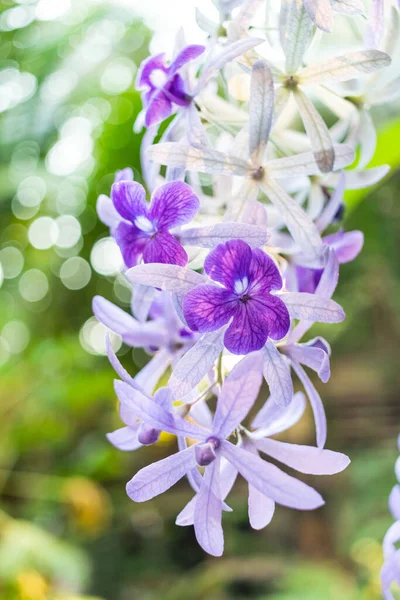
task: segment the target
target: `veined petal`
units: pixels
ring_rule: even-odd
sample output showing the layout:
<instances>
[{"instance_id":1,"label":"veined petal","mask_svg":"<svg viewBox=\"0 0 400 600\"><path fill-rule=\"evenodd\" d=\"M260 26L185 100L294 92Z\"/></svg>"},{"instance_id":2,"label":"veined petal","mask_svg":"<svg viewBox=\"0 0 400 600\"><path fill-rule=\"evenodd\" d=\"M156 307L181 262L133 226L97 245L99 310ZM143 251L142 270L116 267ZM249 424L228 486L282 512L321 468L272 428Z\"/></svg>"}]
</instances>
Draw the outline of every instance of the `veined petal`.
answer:
<instances>
[{"instance_id":1,"label":"veined petal","mask_svg":"<svg viewBox=\"0 0 400 600\"><path fill-rule=\"evenodd\" d=\"M143 446L138 440L138 430L130 427L124 427L110 433L106 436L110 443L120 450L125 451L134 451Z\"/></svg>"},{"instance_id":2,"label":"veined petal","mask_svg":"<svg viewBox=\"0 0 400 600\"><path fill-rule=\"evenodd\" d=\"M273 517L275 509L275 502L263 494L257 489L250 484L248 487L248 514L251 527L256 530L260 530L266 527L271 521ZM241 445L245 450L252 453L257 456L259 456L257 450L252 441L247 438L244 438Z\"/></svg>"},{"instance_id":3,"label":"veined petal","mask_svg":"<svg viewBox=\"0 0 400 600\"><path fill-rule=\"evenodd\" d=\"M305 129L310 140L316 162L321 171L324 173L332 171L334 164L334 147L326 124L312 103L299 87L294 94L297 104Z\"/></svg>"},{"instance_id":4,"label":"veined petal","mask_svg":"<svg viewBox=\"0 0 400 600\"><path fill-rule=\"evenodd\" d=\"M226 332L224 338L225 347L234 354L242 355L262 349L267 340L269 334L270 320L269 315L264 307L254 300L251 300L245 303L238 303L233 319Z\"/></svg>"},{"instance_id":5,"label":"veined petal","mask_svg":"<svg viewBox=\"0 0 400 600\"><path fill-rule=\"evenodd\" d=\"M194 92L195 95L204 88L216 72L220 71L226 64L264 42L262 38L247 37L226 45L219 54L210 60L202 72Z\"/></svg>"},{"instance_id":6,"label":"veined petal","mask_svg":"<svg viewBox=\"0 0 400 600\"><path fill-rule=\"evenodd\" d=\"M147 216L147 207L145 191L142 185L134 181L123 180L113 184L111 192L111 198L115 208L122 217L127 220L133 222L137 216Z\"/></svg>"},{"instance_id":7,"label":"veined petal","mask_svg":"<svg viewBox=\"0 0 400 600\"><path fill-rule=\"evenodd\" d=\"M218 400L213 425L213 434L219 438L226 438L238 427L247 415L257 398L262 382L262 373L263 361L261 353L253 353L240 361L233 369L226 379L222 387Z\"/></svg>"},{"instance_id":8,"label":"veined petal","mask_svg":"<svg viewBox=\"0 0 400 600\"><path fill-rule=\"evenodd\" d=\"M144 390L150 396L160 379L172 362L173 356L169 348L164 348L157 352L151 359L139 372L134 378L135 386Z\"/></svg>"},{"instance_id":9,"label":"veined petal","mask_svg":"<svg viewBox=\"0 0 400 600\"><path fill-rule=\"evenodd\" d=\"M256 428L259 430L254 434L258 437L268 437L285 431L297 423L303 415L306 407L306 400L303 392L297 392L288 406L284 407L277 404L272 397L269 398L253 420L252 424L252 428Z\"/></svg>"},{"instance_id":10,"label":"veined petal","mask_svg":"<svg viewBox=\"0 0 400 600\"><path fill-rule=\"evenodd\" d=\"M183 477L188 471L196 466L194 451L194 445L186 449L166 458L141 469L128 483L126 488L128 496L136 502L143 502L151 499L159 495L167 490Z\"/></svg>"},{"instance_id":11,"label":"veined petal","mask_svg":"<svg viewBox=\"0 0 400 600\"><path fill-rule=\"evenodd\" d=\"M96 208L99 219L112 230L116 228L121 220L121 216L116 209L112 201L108 196L102 194L97 198Z\"/></svg>"},{"instance_id":12,"label":"veined petal","mask_svg":"<svg viewBox=\"0 0 400 600\"><path fill-rule=\"evenodd\" d=\"M201 45L189 45L181 50L169 67L169 76L175 73L185 65L199 57L205 50L205 46Z\"/></svg>"},{"instance_id":13,"label":"veined petal","mask_svg":"<svg viewBox=\"0 0 400 600\"><path fill-rule=\"evenodd\" d=\"M342 171L336 184L335 189L330 198L327 204L317 220L316 219L316 224L320 232L323 232L333 221L339 209L343 202L343 198L346 185L346 177L344 172Z\"/></svg>"},{"instance_id":14,"label":"veined petal","mask_svg":"<svg viewBox=\"0 0 400 600\"><path fill-rule=\"evenodd\" d=\"M198 331L202 333L215 331L228 323L235 312L239 301L229 290L212 285L204 285L193 289L186 294L183 301L183 312L186 321L192 331Z\"/></svg>"},{"instance_id":15,"label":"veined petal","mask_svg":"<svg viewBox=\"0 0 400 600\"><path fill-rule=\"evenodd\" d=\"M268 179L262 186L264 191L271 202L275 205L294 239L302 249L303 253L310 258L317 259L321 256L323 247L321 238L314 223L297 203L272 179Z\"/></svg>"},{"instance_id":16,"label":"veined petal","mask_svg":"<svg viewBox=\"0 0 400 600\"><path fill-rule=\"evenodd\" d=\"M292 402L293 396L293 385L289 366L278 350L272 342L268 341L263 349L264 359L264 366L263 373L269 387L272 400L281 406L287 406Z\"/></svg>"},{"instance_id":17,"label":"veined petal","mask_svg":"<svg viewBox=\"0 0 400 600\"><path fill-rule=\"evenodd\" d=\"M275 263L266 253L259 249L255 249L252 253L252 256L248 272L249 286L249 291L252 293L259 292L266 293L272 290L280 290L283 284L281 275Z\"/></svg>"},{"instance_id":18,"label":"veined petal","mask_svg":"<svg viewBox=\"0 0 400 600\"><path fill-rule=\"evenodd\" d=\"M155 264L148 264L144 265L138 265L127 271L125 276L133 283L137 283L177 293L185 293L197 286L207 283L207 278L192 270L177 265Z\"/></svg>"},{"instance_id":19,"label":"veined petal","mask_svg":"<svg viewBox=\"0 0 400 600\"><path fill-rule=\"evenodd\" d=\"M336 12L347 15L351 15L360 14L364 12L364 5L362 0L335 0L333 8Z\"/></svg>"},{"instance_id":20,"label":"veined petal","mask_svg":"<svg viewBox=\"0 0 400 600\"><path fill-rule=\"evenodd\" d=\"M237 175L246 176L250 171L250 165L243 159L233 156L208 148L197 148L174 142L164 142L166 143L157 144L149 148L148 153L151 160L167 166L182 168L186 170L214 174Z\"/></svg>"},{"instance_id":21,"label":"veined petal","mask_svg":"<svg viewBox=\"0 0 400 600\"><path fill-rule=\"evenodd\" d=\"M252 251L249 245L240 240L233 240L217 246L207 257L204 263L204 269L211 279L220 283L230 290L234 290L236 281L241 281L247 277L252 258Z\"/></svg>"},{"instance_id":22,"label":"veined petal","mask_svg":"<svg viewBox=\"0 0 400 600\"><path fill-rule=\"evenodd\" d=\"M343 310L335 301L318 296L320 295L298 292L281 293L280 297L286 305L292 318L314 322L336 323L341 322L345 319L345 314Z\"/></svg>"},{"instance_id":23,"label":"veined petal","mask_svg":"<svg viewBox=\"0 0 400 600\"><path fill-rule=\"evenodd\" d=\"M267 164L266 170L271 179L281 179L292 178L296 176L309 175L317 175L321 173L314 156L313 152L305 152L299 154L271 160ZM355 156L354 150L350 145L344 144L333 144L335 158L333 170L339 170L353 163ZM337 177L335 173L327 177ZM332 187L335 184L331 183Z\"/></svg>"},{"instance_id":24,"label":"veined petal","mask_svg":"<svg viewBox=\"0 0 400 600\"><path fill-rule=\"evenodd\" d=\"M207 552L214 556L220 556L223 554L224 540L221 520L222 518L222 503L220 485L220 461L218 457L210 465L206 467L201 486L197 496L194 512L194 526L196 538L201 547Z\"/></svg>"},{"instance_id":25,"label":"veined petal","mask_svg":"<svg viewBox=\"0 0 400 600\"><path fill-rule=\"evenodd\" d=\"M302 367L294 361L292 361L292 367L303 385L310 402L313 411L316 428L316 436L318 448L322 448L325 446L327 435L327 422L324 407L321 399L318 393L310 379Z\"/></svg>"},{"instance_id":26,"label":"veined petal","mask_svg":"<svg viewBox=\"0 0 400 600\"><path fill-rule=\"evenodd\" d=\"M327 60L322 63L313 64L301 70L298 75L301 85L318 84L325 83L342 82L368 74L385 67L391 63L391 59L389 55L383 52L376 50L363 50L349 53L339 57Z\"/></svg>"},{"instance_id":27,"label":"veined petal","mask_svg":"<svg viewBox=\"0 0 400 600\"><path fill-rule=\"evenodd\" d=\"M259 450L286 465L302 473L317 475L330 475L338 473L344 470L350 463L350 459L345 455L341 453L309 446L286 443L276 440L265 438L254 439L254 443Z\"/></svg>"},{"instance_id":28,"label":"veined petal","mask_svg":"<svg viewBox=\"0 0 400 600\"><path fill-rule=\"evenodd\" d=\"M312 510L323 505L324 501L318 492L302 482L288 475L275 466L269 463L247 451L224 440L221 445L221 454L238 469L239 473L253 486L262 494L272 499L279 504L293 508L303 510Z\"/></svg>"},{"instance_id":29,"label":"veined petal","mask_svg":"<svg viewBox=\"0 0 400 600\"><path fill-rule=\"evenodd\" d=\"M132 286L132 295L131 306L133 315L137 318L139 322L143 323L147 320L151 306L154 300L156 292L152 287L142 285L138 283Z\"/></svg>"},{"instance_id":30,"label":"veined petal","mask_svg":"<svg viewBox=\"0 0 400 600\"><path fill-rule=\"evenodd\" d=\"M250 247L255 248L262 246L266 243L268 236L267 229L256 224L238 223L219 223L214 225L192 228L180 231L179 238L182 244L192 246L196 246L204 248L216 248L219 244L238 239L247 243Z\"/></svg>"},{"instance_id":31,"label":"veined petal","mask_svg":"<svg viewBox=\"0 0 400 600\"><path fill-rule=\"evenodd\" d=\"M249 128L249 148L250 156L254 164L261 164L268 141L272 123L272 118L274 107L274 87L272 73L267 63L263 60L259 60L254 63L252 70L249 112L250 117Z\"/></svg>"},{"instance_id":32,"label":"veined petal","mask_svg":"<svg viewBox=\"0 0 400 600\"><path fill-rule=\"evenodd\" d=\"M168 338L168 332L161 326L159 322L152 322L140 323L124 311L107 300L99 296L95 296L93 300L93 311L97 319L108 328L121 336L124 342L133 347L147 347L145 346L160 347L165 345Z\"/></svg>"},{"instance_id":33,"label":"veined petal","mask_svg":"<svg viewBox=\"0 0 400 600\"><path fill-rule=\"evenodd\" d=\"M173 114L174 110L173 104L170 99L166 94L162 88L153 94L150 101L148 105L145 109L145 124L147 128L149 128L160 123L166 119Z\"/></svg>"},{"instance_id":34,"label":"veined petal","mask_svg":"<svg viewBox=\"0 0 400 600\"><path fill-rule=\"evenodd\" d=\"M280 16L280 36L282 45L286 59L286 69L288 73L295 73L298 69L302 62L304 54L310 42L314 32L314 26L301 0L282 0L282 4Z\"/></svg>"},{"instance_id":35,"label":"veined petal","mask_svg":"<svg viewBox=\"0 0 400 600\"><path fill-rule=\"evenodd\" d=\"M196 215L200 206L199 200L189 185L180 181L175 181L163 185L157 188L153 194L149 210L149 217L157 226L158 230L162 230L169 229L183 225L190 222Z\"/></svg>"},{"instance_id":36,"label":"veined petal","mask_svg":"<svg viewBox=\"0 0 400 600\"><path fill-rule=\"evenodd\" d=\"M143 251L143 259L144 263L176 264L182 267L186 266L188 259L188 255L177 239L167 231L160 231L153 235L147 242Z\"/></svg>"},{"instance_id":37,"label":"veined petal","mask_svg":"<svg viewBox=\"0 0 400 600\"><path fill-rule=\"evenodd\" d=\"M331 33L333 26L333 13L331 4L330 0L303 0L304 5L312 21L316 24L318 28L326 32Z\"/></svg>"},{"instance_id":38,"label":"veined petal","mask_svg":"<svg viewBox=\"0 0 400 600\"><path fill-rule=\"evenodd\" d=\"M152 399L150 399L121 381L115 381L115 390L120 401L126 405L146 424L161 431L166 431L174 435L188 437L198 440L203 440L208 433L207 431L182 419L178 416L167 410Z\"/></svg>"},{"instance_id":39,"label":"veined petal","mask_svg":"<svg viewBox=\"0 0 400 600\"><path fill-rule=\"evenodd\" d=\"M340 231L334 234L325 237L323 241L335 250L339 264L342 264L353 261L361 251L364 243L364 234L360 231L352 231L348 232Z\"/></svg>"},{"instance_id":40,"label":"veined petal","mask_svg":"<svg viewBox=\"0 0 400 600\"><path fill-rule=\"evenodd\" d=\"M188 394L203 378L209 371L223 349L223 342L224 328L212 333L204 334L196 343L182 358L176 366L172 374L168 384L173 392L175 399L182 398Z\"/></svg>"},{"instance_id":41,"label":"veined petal","mask_svg":"<svg viewBox=\"0 0 400 600\"><path fill-rule=\"evenodd\" d=\"M149 238L147 234L134 225L125 221L121 221L114 232L114 237L123 257L126 266L129 268L136 265L141 259L144 249Z\"/></svg>"},{"instance_id":42,"label":"veined petal","mask_svg":"<svg viewBox=\"0 0 400 600\"><path fill-rule=\"evenodd\" d=\"M325 383L330 379L330 362L328 353L320 347L314 347L304 344L289 344L281 347L281 352L298 362L314 370L318 375L321 380Z\"/></svg>"},{"instance_id":43,"label":"veined petal","mask_svg":"<svg viewBox=\"0 0 400 600\"><path fill-rule=\"evenodd\" d=\"M251 301L252 305L264 319L268 322L268 337L274 340L280 340L288 333L290 326L290 317L287 308L280 298L271 294L259 294Z\"/></svg>"}]
</instances>

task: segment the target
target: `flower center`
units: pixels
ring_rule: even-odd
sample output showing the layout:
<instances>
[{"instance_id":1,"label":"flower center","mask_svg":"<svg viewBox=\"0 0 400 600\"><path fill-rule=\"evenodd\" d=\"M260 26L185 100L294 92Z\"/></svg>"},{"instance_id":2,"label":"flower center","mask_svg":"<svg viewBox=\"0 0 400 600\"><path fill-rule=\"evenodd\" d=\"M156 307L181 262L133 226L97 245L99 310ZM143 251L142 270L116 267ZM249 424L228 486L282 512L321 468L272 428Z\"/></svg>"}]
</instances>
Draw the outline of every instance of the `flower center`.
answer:
<instances>
[{"instance_id":1,"label":"flower center","mask_svg":"<svg viewBox=\"0 0 400 600\"><path fill-rule=\"evenodd\" d=\"M159 69L154 69L156 70L153 70L149 77L149 78L151 82L154 87L159 88L163 87L166 82L168 78L168 76L163 70Z\"/></svg>"},{"instance_id":2,"label":"flower center","mask_svg":"<svg viewBox=\"0 0 400 600\"><path fill-rule=\"evenodd\" d=\"M220 440L217 438L212 436L207 439L205 443L197 444L195 448L195 456L197 464L202 467L207 466L216 459L216 455L215 451L219 448L220 444Z\"/></svg>"},{"instance_id":3,"label":"flower center","mask_svg":"<svg viewBox=\"0 0 400 600\"><path fill-rule=\"evenodd\" d=\"M234 290L236 294L240 295L244 294L247 290L248 286L248 279L249 278L245 277L243 279L237 280L234 283Z\"/></svg>"},{"instance_id":4,"label":"flower center","mask_svg":"<svg viewBox=\"0 0 400 600\"><path fill-rule=\"evenodd\" d=\"M138 229L148 234L155 233L156 231L152 222L146 217L142 215L139 215L139 216L135 218L134 223Z\"/></svg>"}]
</instances>

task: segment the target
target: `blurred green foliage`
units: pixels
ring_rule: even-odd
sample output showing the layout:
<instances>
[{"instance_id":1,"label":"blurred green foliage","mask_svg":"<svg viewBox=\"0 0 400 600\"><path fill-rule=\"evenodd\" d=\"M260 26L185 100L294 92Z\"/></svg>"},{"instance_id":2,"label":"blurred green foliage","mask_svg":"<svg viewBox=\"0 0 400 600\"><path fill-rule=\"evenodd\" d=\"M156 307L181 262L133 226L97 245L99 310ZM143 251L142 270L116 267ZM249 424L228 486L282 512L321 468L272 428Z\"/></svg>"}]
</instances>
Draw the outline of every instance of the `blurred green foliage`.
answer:
<instances>
[{"instance_id":1,"label":"blurred green foliage","mask_svg":"<svg viewBox=\"0 0 400 600\"><path fill-rule=\"evenodd\" d=\"M0 86L5 78L28 72L36 81L28 96L0 114L0 264L3 249L13 247L24 256L23 270L4 280L0 290L0 339L12 345L0 345L0 599L5 600L83 600L82 593L107 600L245 600L376 600L380 598L379 574L382 558L380 542L391 521L386 500L394 481L393 466L397 455L395 437L400 428L398 355L400 350L399 267L400 208L397 199L398 174L372 192L348 198L353 210L344 225L366 232L365 252L354 264L344 266L338 297L349 315L344 325L335 329L319 328L333 343L333 380L322 389L330 423L329 447L349 453L354 461L348 471L332 481L325 477L314 482L327 499L327 506L314 514L302 514L279 508L272 524L264 532L254 533L248 525L245 486L240 484L229 501L235 512L225 515L226 553L222 560L209 559L196 544L192 528L176 528L174 519L191 494L185 481L163 497L143 505L133 505L125 495L124 485L134 472L150 460L163 457L175 447L175 441L167 436L155 447L132 454L117 452L105 440L105 433L118 426L112 370L105 358L86 351L81 344L83 324L91 317L91 299L97 292L127 307L130 298L112 274L103 276L93 268L92 247L108 234L95 216L95 202L99 193L108 193L116 170L130 165L140 180L139 159L140 135L133 134L133 124L141 103L130 81L125 89L114 73L132 72L148 53L149 31L128 12L102 5L76 1L73 11L61 19L46 21L28 20L25 25L4 30L5 12L20 6L11 0L1 2ZM77 125L90 124L91 152L72 173L58 174L49 157L71 119L81 119ZM66 214L77 217L82 234L72 247L35 248L28 240L28 227L40 216L58 217ZM59 274L64 263L75 256L81 256L91 268L90 282L77 289L68 289ZM27 300L21 292L21 277L33 268L45 274L49 290L37 301ZM388 160L398 166L397 123L385 124L377 164ZM20 202L24 181L31 176L45 184L42 202ZM14 348L7 325L24 322L28 332L27 347ZM131 373L143 364L146 355L121 348L122 360ZM290 435L297 440L314 443L310 414Z\"/></svg>"}]
</instances>

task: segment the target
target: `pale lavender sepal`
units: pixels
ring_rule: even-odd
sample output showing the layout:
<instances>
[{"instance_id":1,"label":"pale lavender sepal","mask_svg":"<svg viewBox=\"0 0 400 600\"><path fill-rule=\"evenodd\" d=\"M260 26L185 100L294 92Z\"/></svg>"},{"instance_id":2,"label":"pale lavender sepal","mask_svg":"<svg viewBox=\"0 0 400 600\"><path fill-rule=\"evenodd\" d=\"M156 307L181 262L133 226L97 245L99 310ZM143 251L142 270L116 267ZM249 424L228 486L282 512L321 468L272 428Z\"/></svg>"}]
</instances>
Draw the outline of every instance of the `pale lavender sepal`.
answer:
<instances>
[{"instance_id":1,"label":"pale lavender sepal","mask_svg":"<svg viewBox=\"0 0 400 600\"><path fill-rule=\"evenodd\" d=\"M271 398L279 405L283 407L287 406L291 403L293 396L293 385L289 366L287 361L272 342L268 340L263 349L264 362L263 369L263 373L269 387Z\"/></svg>"},{"instance_id":2,"label":"pale lavender sepal","mask_svg":"<svg viewBox=\"0 0 400 600\"><path fill-rule=\"evenodd\" d=\"M317 448L323 448L325 445L327 437L327 420L323 404L321 398L310 379L302 367L294 361L292 361L292 366L303 385L310 402L313 411L316 429Z\"/></svg>"},{"instance_id":3,"label":"pale lavender sepal","mask_svg":"<svg viewBox=\"0 0 400 600\"><path fill-rule=\"evenodd\" d=\"M400 521L400 485L396 484L393 488L390 494L389 499L389 508L391 512L392 515L395 519Z\"/></svg>"},{"instance_id":4,"label":"pale lavender sepal","mask_svg":"<svg viewBox=\"0 0 400 600\"><path fill-rule=\"evenodd\" d=\"M297 392L288 406L284 407L280 406L270 397L253 420L252 427L257 429L257 435L264 437L275 435L288 429L297 423L303 415L306 407L306 400L303 392Z\"/></svg>"},{"instance_id":5,"label":"pale lavender sepal","mask_svg":"<svg viewBox=\"0 0 400 600\"><path fill-rule=\"evenodd\" d=\"M302 473L317 475L330 475L338 473L344 470L350 464L350 459L345 455L340 453L309 446L286 443L268 438L259 438L254 440L254 443L259 450L286 465Z\"/></svg>"},{"instance_id":6,"label":"pale lavender sepal","mask_svg":"<svg viewBox=\"0 0 400 600\"><path fill-rule=\"evenodd\" d=\"M313 489L302 482L286 474L275 466L229 442L225 441L221 445L221 452L224 457L236 467L241 475L262 494L272 499L279 504L293 508L303 510L311 510L322 506L324 502L320 494Z\"/></svg>"},{"instance_id":7,"label":"pale lavender sepal","mask_svg":"<svg viewBox=\"0 0 400 600\"><path fill-rule=\"evenodd\" d=\"M126 426L106 435L107 439L118 449L124 451L132 451L136 450L142 446L138 439L138 433L137 429L127 426Z\"/></svg>"},{"instance_id":8,"label":"pale lavender sepal","mask_svg":"<svg viewBox=\"0 0 400 600\"><path fill-rule=\"evenodd\" d=\"M223 554L224 540L221 521L222 517L222 505L220 485L220 460L217 458L212 464L206 467L200 490L198 494L194 512L194 526L196 538L201 547L207 552L214 556L220 556Z\"/></svg>"},{"instance_id":9,"label":"pale lavender sepal","mask_svg":"<svg viewBox=\"0 0 400 600\"><path fill-rule=\"evenodd\" d=\"M128 495L134 502L144 502L153 498L161 494L170 488L188 472L196 466L193 446L189 448L143 468L127 483L126 490Z\"/></svg>"},{"instance_id":10,"label":"pale lavender sepal","mask_svg":"<svg viewBox=\"0 0 400 600\"><path fill-rule=\"evenodd\" d=\"M213 434L223 439L229 436L241 423L245 418L256 400L262 383L262 371L263 361L261 353L252 353L240 361L233 369L224 382L218 401L213 423Z\"/></svg>"}]
</instances>

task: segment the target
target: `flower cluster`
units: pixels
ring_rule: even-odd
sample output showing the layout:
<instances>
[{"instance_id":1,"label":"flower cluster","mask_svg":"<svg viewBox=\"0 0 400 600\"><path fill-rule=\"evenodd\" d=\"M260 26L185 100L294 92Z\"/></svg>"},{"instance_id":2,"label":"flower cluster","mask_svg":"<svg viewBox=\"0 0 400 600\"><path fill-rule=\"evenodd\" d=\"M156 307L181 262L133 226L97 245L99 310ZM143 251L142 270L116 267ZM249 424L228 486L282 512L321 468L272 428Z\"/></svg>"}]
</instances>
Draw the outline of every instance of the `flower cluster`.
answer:
<instances>
[{"instance_id":1,"label":"flower cluster","mask_svg":"<svg viewBox=\"0 0 400 600\"><path fill-rule=\"evenodd\" d=\"M268 11L268 24L256 19L265 17L265 0L214 0L219 14L216 23L197 11L198 25L207 32L207 46L186 45L182 32L178 35L175 54L169 64L164 54L148 58L139 69L137 87L142 91L143 109L136 122L137 131L146 126L142 144L142 176L147 189L134 180L130 168L117 173L110 196L99 196L98 213L123 253L126 280L132 285L132 316L99 296L92 305L97 318L131 347L142 347L153 357L133 379L121 365L107 338L108 356L120 379L115 384L123 427L108 436L111 443L125 451L156 443L162 430L177 436L178 453L140 470L127 485L127 494L138 503L162 493L186 475L195 495L178 516L177 525L194 525L197 540L204 550L217 557L223 553L222 511L231 511L225 502L239 473L249 484L249 520L255 530L266 526L272 518L276 503L300 510L312 510L324 504L318 492L264 459L265 455L302 473L330 475L342 471L350 462L346 456L326 449L327 424L323 403L306 370L313 370L324 383L330 378L330 346L324 339L306 337L314 322L337 324L345 319L343 310L332 298L339 280L339 266L355 259L364 244L361 231L343 231L344 191L373 185L388 173L387 165L367 169L375 149L376 137L368 105L378 103L368 79L378 83L381 69L387 68L379 103L400 95L399 81L389 75L394 35L385 36L385 18L398 21L398 14L384 15L382 1L374 1L368 22L363 0L283 0ZM337 13L353 19L354 28L364 28L364 47L322 61L313 59L325 36L316 29L331 33ZM316 426L316 446L300 446L271 439L300 420L308 397ZM269 397L252 420L247 418L257 399L265 398L263 379L269 388ZM255 22L259 32L268 29L268 39L253 36ZM305 391L294 393L292 372ZM332 126L326 125L326 108L336 117ZM213 415L207 401L216 398L216 408ZM161 129L159 125L169 117L169 124Z\"/></svg>"},{"instance_id":2,"label":"flower cluster","mask_svg":"<svg viewBox=\"0 0 400 600\"><path fill-rule=\"evenodd\" d=\"M384 564L381 571L381 575L382 591L384 600L395 600L391 590L393 583L397 584L398 589L400 586L400 549L397 547L400 540L400 457L396 460L395 472L398 483L393 488L389 497L389 509L395 521L389 529L386 534L383 541ZM398 447L400 451L400 435L398 441Z\"/></svg>"}]
</instances>

